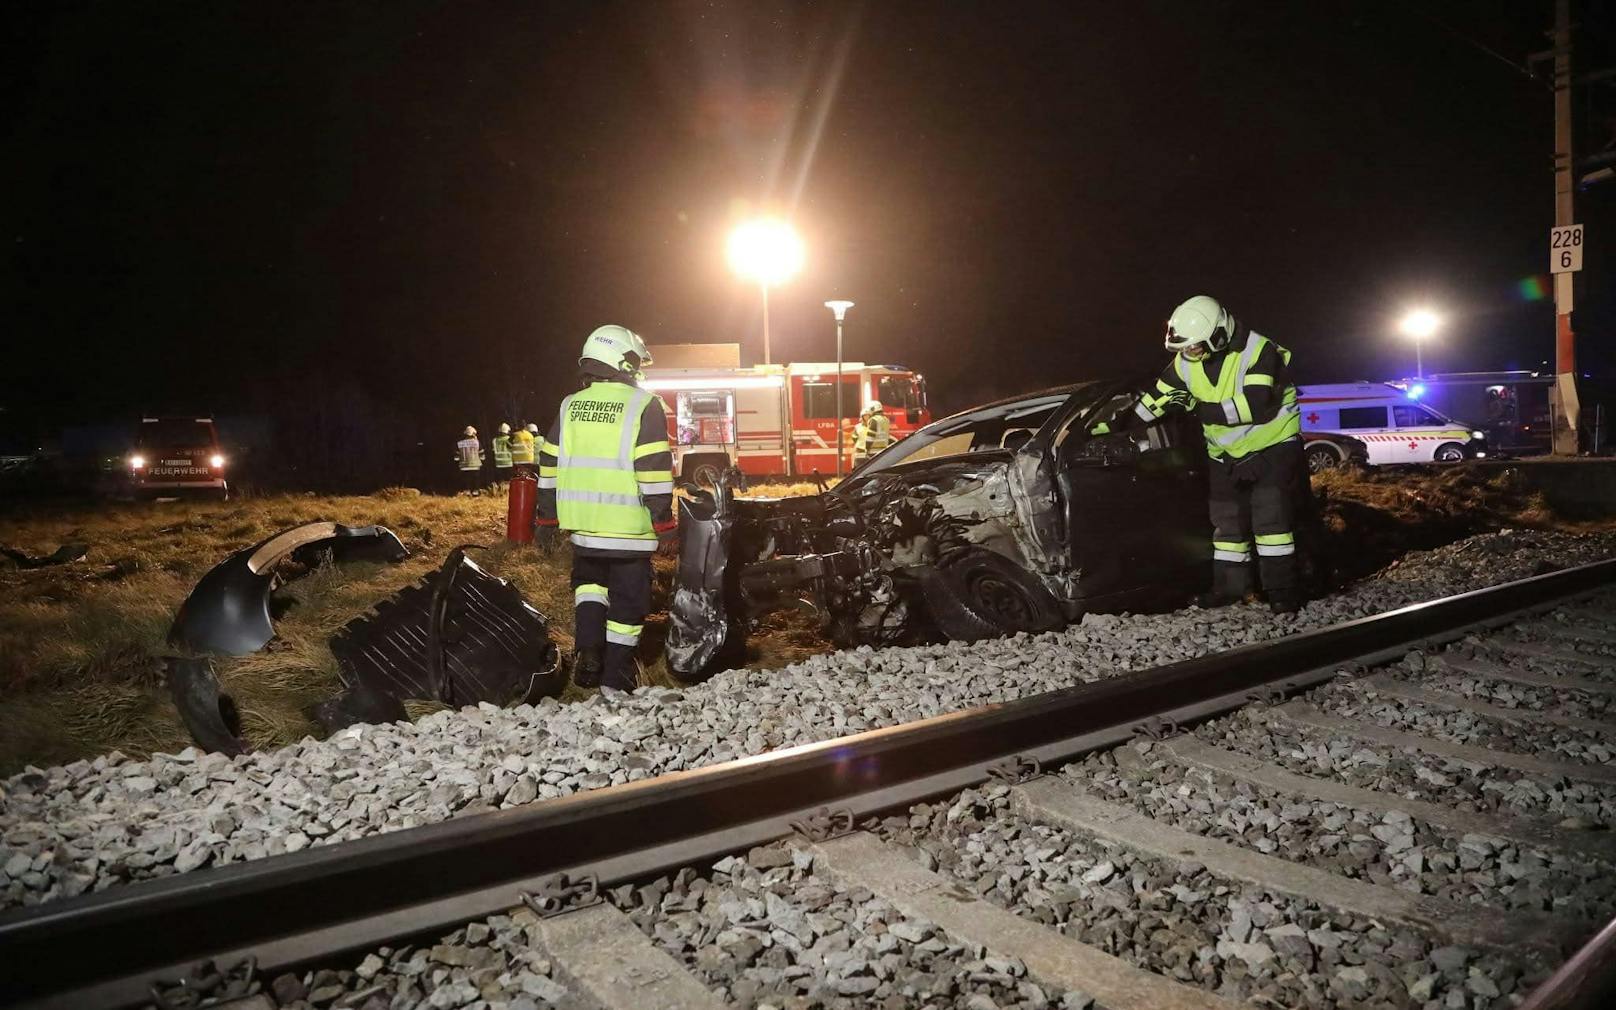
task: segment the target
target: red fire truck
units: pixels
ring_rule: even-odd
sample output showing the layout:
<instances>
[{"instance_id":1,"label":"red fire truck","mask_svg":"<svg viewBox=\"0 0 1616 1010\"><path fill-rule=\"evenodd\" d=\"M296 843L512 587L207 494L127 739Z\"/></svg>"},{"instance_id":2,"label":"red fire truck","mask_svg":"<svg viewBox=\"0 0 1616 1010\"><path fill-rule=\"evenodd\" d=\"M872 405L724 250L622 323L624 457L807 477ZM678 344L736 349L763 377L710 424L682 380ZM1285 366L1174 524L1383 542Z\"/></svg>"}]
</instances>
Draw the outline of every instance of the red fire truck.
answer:
<instances>
[{"instance_id":1,"label":"red fire truck","mask_svg":"<svg viewBox=\"0 0 1616 1010\"><path fill-rule=\"evenodd\" d=\"M651 346L655 366L646 370L643 386L660 394L667 407L676 475L707 483L731 463L750 475L810 475L816 470L827 477L836 473L836 366L833 362L740 366L738 344ZM891 424L892 437L899 440L931 420L923 377L902 366L842 362L843 472L852 469L853 427L867 402L879 399Z\"/></svg>"}]
</instances>

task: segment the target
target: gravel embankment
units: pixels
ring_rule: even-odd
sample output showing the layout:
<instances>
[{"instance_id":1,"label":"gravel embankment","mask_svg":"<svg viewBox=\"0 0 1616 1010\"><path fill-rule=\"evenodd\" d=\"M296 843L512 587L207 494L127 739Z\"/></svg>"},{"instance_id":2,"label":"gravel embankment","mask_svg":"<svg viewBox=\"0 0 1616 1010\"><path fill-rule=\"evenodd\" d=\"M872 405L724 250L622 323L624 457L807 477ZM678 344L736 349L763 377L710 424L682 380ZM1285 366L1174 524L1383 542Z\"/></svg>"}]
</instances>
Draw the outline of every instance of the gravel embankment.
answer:
<instances>
[{"instance_id":1,"label":"gravel embankment","mask_svg":"<svg viewBox=\"0 0 1616 1010\"><path fill-rule=\"evenodd\" d=\"M1092 615L1060 632L977 643L842 652L771 671L730 671L685 691L651 688L630 695L606 694L573 704L470 709L428 716L418 722L352 728L330 738L232 759L190 751L135 762L117 754L45 770L30 769L0 784L0 907L38 902L136 880L328 844L1011 699L1323 626L1616 553L1616 536L1503 531L1410 556L1345 591L1309 604L1300 615L1280 617L1254 605L1153 615Z\"/></svg>"},{"instance_id":2,"label":"gravel embankment","mask_svg":"<svg viewBox=\"0 0 1616 1010\"><path fill-rule=\"evenodd\" d=\"M914 807L908 819L890 818L882 829L893 841L916 845L923 864L953 876L976 895L1154 972L1254 1005L1321 1008L1364 1006L1420 1007L1430 1005L1508 1007L1511 995L1535 981L1522 966L1498 953L1442 944L1418 932L1326 909L1211 874L1199 863L1170 864L1060 828L1024 820L1010 811L1006 787L967 791L949 805Z\"/></svg>"},{"instance_id":3,"label":"gravel embankment","mask_svg":"<svg viewBox=\"0 0 1616 1010\"><path fill-rule=\"evenodd\" d=\"M1278 721L1267 721L1262 713L1238 712L1224 720L1197 728L1194 733L1209 743L1278 764L1298 773L1339 780L1357 786L1470 811L1506 811L1513 815L1543 818L1571 827L1595 828L1616 824L1616 788L1566 779L1547 780L1494 765L1374 747L1351 737L1334 736Z\"/></svg>"},{"instance_id":4,"label":"gravel embankment","mask_svg":"<svg viewBox=\"0 0 1616 1010\"><path fill-rule=\"evenodd\" d=\"M1227 841L1360 880L1434 896L1457 903L1479 903L1500 908L1545 911L1589 924L1604 923L1616 912L1616 874L1610 865L1477 834L1455 834L1392 808L1384 813L1284 794L1160 758L1149 741L1133 745L1137 760L1119 761L1110 753L1095 755L1062 771L1089 791L1191 833Z\"/></svg>"}]
</instances>

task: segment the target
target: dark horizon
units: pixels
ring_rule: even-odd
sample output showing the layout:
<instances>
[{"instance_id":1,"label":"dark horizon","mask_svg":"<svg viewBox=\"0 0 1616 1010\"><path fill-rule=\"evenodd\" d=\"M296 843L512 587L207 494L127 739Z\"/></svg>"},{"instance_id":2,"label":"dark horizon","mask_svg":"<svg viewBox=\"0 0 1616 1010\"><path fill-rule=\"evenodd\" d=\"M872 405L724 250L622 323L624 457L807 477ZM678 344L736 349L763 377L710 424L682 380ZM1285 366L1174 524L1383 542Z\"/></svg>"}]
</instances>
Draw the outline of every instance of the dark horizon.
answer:
<instances>
[{"instance_id":1,"label":"dark horizon","mask_svg":"<svg viewBox=\"0 0 1616 1010\"><path fill-rule=\"evenodd\" d=\"M7 375L0 426L116 421L160 405L275 415L358 398L378 421L434 431L547 411L571 385L577 345L596 324L621 322L654 342L729 341L759 355L759 296L726 268L723 236L742 210L772 210L794 219L809 248L805 272L771 294L776 360L829 359L835 336L826 298L854 299L846 330L848 359L906 363L926 374L940 412L1042 385L1160 368L1162 320L1180 299L1205 291L1294 353L1299 378L1326 381L1411 375L1414 353L1391 324L1407 305L1430 302L1451 316L1425 354L1428 372L1539 366L1553 356L1553 303L1530 293L1546 269L1553 207L1550 91L1508 65L1546 47L1552 4L1330 2L1299 8L1231 3L947 6L913 4L231 5L148 8L108 3L53 4L9 12L8 220ZM1578 195L1589 240L1576 313L1582 372L1616 369L1616 291L1611 278L1616 182ZM1610 0L1580 0L1577 72L1616 64ZM1578 101L1581 156L1616 137L1610 83L1585 88Z\"/></svg>"}]
</instances>

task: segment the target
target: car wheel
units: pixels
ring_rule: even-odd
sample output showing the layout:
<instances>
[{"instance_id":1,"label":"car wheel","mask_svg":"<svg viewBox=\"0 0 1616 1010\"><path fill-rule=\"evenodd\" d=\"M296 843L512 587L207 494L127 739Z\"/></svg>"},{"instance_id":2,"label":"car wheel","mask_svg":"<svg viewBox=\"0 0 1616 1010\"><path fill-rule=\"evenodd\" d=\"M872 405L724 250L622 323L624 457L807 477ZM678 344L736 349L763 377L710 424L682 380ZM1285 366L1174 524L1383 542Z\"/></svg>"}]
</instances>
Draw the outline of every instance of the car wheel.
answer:
<instances>
[{"instance_id":1,"label":"car wheel","mask_svg":"<svg viewBox=\"0 0 1616 1010\"><path fill-rule=\"evenodd\" d=\"M1308 445L1305 455L1308 472L1314 474L1336 468L1342 461L1342 455L1331 443L1315 443Z\"/></svg>"},{"instance_id":2,"label":"car wheel","mask_svg":"<svg viewBox=\"0 0 1616 1010\"><path fill-rule=\"evenodd\" d=\"M1465 456L1463 447L1456 443L1445 443L1437 448L1434 459L1441 462L1458 462L1463 460Z\"/></svg>"},{"instance_id":3,"label":"car wheel","mask_svg":"<svg viewBox=\"0 0 1616 1010\"><path fill-rule=\"evenodd\" d=\"M976 548L959 552L941 565L942 581L951 600L928 600L939 628L948 638L968 640L1024 632L1038 632L1060 627L1064 620L1056 600L1037 578L1014 561L986 549Z\"/></svg>"},{"instance_id":4,"label":"car wheel","mask_svg":"<svg viewBox=\"0 0 1616 1010\"><path fill-rule=\"evenodd\" d=\"M727 457L703 456L687 462L680 473L699 487L708 488L716 487L718 480L730 464Z\"/></svg>"}]
</instances>

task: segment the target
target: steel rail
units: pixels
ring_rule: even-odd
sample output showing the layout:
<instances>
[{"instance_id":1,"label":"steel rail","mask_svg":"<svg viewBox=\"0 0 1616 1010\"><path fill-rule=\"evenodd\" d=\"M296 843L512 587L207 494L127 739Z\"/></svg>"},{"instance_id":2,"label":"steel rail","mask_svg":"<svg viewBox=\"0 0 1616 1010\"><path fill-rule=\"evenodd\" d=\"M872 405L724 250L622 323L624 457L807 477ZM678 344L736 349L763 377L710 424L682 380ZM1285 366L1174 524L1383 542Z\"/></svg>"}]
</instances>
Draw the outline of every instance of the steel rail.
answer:
<instances>
[{"instance_id":1,"label":"steel rail","mask_svg":"<svg viewBox=\"0 0 1616 1010\"><path fill-rule=\"evenodd\" d=\"M790 822L823 806L842 806L861 816L947 794L985 780L989 767L1017 754L1059 761L1179 722L1201 719L1329 679L1344 664L1371 664L1510 620L1616 583L1615 559L1571 568L1192 660L1008 702L501 811L118 888L0 915L0 993L8 1005L61 1008L118 1007L146 1002L153 981L182 977L187 967L210 957L222 966L252 955L265 975L452 926L509 908L548 874L595 872L605 886L712 859L788 834Z\"/></svg>"}]
</instances>

